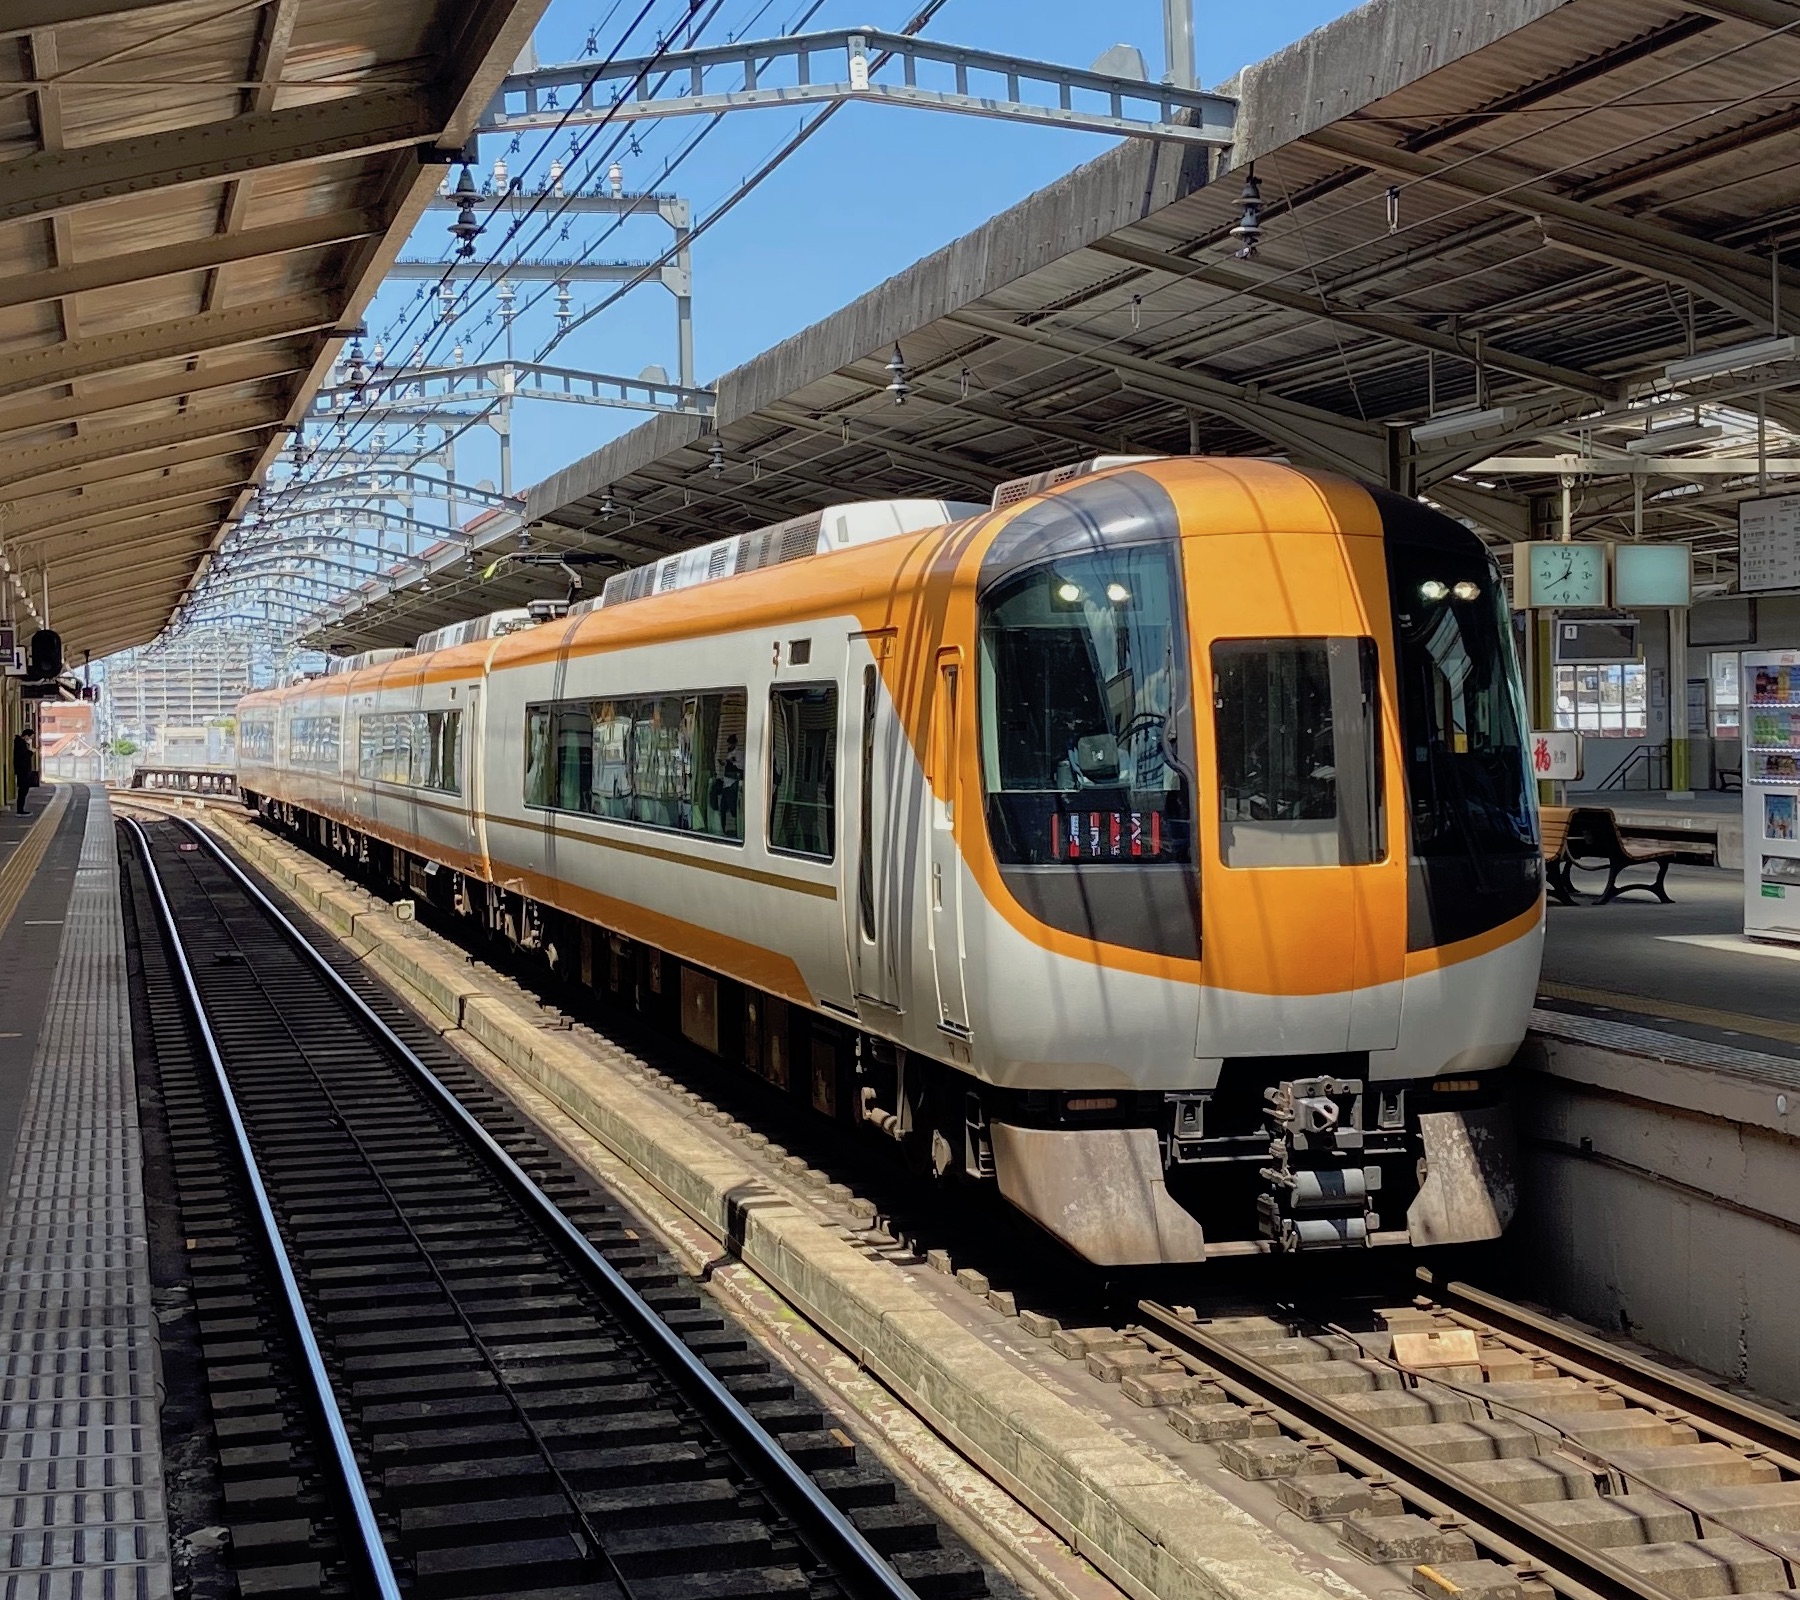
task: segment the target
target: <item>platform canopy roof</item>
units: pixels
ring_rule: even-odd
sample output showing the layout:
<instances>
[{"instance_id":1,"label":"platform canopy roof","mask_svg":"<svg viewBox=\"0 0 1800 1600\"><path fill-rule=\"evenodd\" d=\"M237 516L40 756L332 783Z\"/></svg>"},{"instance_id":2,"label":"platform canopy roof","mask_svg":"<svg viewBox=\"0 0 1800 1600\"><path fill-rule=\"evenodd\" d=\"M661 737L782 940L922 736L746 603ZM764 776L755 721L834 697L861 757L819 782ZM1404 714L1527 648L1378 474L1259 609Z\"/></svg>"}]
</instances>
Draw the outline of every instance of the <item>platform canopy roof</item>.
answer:
<instances>
[{"instance_id":1,"label":"platform canopy roof","mask_svg":"<svg viewBox=\"0 0 1800 1600\"><path fill-rule=\"evenodd\" d=\"M1800 470L1800 360L1773 336L1800 335L1800 3L1776 0L1374 0L1222 86L1238 97L1237 141L1226 157L1140 142L1121 146L719 380L717 461L711 423L659 416L533 488L520 526L495 529L479 561L448 548L429 588L381 579L327 612L310 638L338 650L408 643L424 628L566 586L544 565L481 571L520 537L626 565L844 499L920 494L985 499L1001 481L1104 452L1276 454L1428 496L1500 544L1562 527L1565 478L1575 534L1693 541L1703 582L1721 590L1736 576L1735 501L1758 490L1758 433L1769 477ZM1240 256L1246 178L1262 192L1257 248ZM1669 365L1753 345L1698 376ZM889 392L897 347L907 391L903 405Z\"/></svg>"},{"instance_id":2,"label":"platform canopy roof","mask_svg":"<svg viewBox=\"0 0 1800 1600\"><path fill-rule=\"evenodd\" d=\"M323 376L503 75L525 44L546 0L0 0L0 542L13 614L29 629L48 616L76 661L153 638L192 583Z\"/></svg>"}]
</instances>

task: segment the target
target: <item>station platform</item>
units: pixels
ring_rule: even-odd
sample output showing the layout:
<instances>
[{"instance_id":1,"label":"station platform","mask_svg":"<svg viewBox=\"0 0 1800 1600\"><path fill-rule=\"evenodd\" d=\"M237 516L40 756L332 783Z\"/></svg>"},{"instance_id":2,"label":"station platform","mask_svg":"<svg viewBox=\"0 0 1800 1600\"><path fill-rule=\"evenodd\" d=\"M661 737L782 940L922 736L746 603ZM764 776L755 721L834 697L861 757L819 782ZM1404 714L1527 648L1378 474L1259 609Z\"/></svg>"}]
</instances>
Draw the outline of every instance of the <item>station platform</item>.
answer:
<instances>
[{"instance_id":1,"label":"station platform","mask_svg":"<svg viewBox=\"0 0 1800 1600\"><path fill-rule=\"evenodd\" d=\"M1635 837L1650 838L1681 845L1693 844L1696 854L1710 858L1710 864L1729 869L1741 869L1743 862L1742 795L1734 792L1699 791L1681 798L1659 793L1602 792L1570 794L1570 805L1598 805L1613 810L1622 830Z\"/></svg>"},{"instance_id":2,"label":"station platform","mask_svg":"<svg viewBox=\"0 0 1800 1600\"><path fill-rule=\"evenodd\" d=\"M0 1202L0 1595L151 1599L172 1593L158 1411L157 1323L152 1297L125 948L112 811L103 789L75 786L33 791L26 814L0 817L0 1169L7 1175Z\"/></svg>"},{"instance_id":3,"label":"station platform","mask_svg":"<svg viewBox=\"0 0 1800 1600\"><path fill-rule=\"evenodd\" d=\"M1674 865L1665 884L1674 904L1663 905L1647 896L1629 895L1606 905L1550 906L1539 1003L1549 1010L1635 1024L1714 1045L1800 1059L1800 947L1752 941L1743 937L1742 873L1720 868Z\"/></svg>"}]
</instances>

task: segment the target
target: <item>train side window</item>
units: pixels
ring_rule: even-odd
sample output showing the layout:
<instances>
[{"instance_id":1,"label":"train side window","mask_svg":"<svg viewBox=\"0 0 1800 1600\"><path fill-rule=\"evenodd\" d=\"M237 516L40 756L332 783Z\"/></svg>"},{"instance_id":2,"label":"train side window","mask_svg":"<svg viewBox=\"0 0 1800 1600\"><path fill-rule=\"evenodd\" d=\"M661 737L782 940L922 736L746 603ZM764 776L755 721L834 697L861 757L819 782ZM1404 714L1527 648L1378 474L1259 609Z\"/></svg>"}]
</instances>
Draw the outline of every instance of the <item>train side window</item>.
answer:
<instances>
[{"instance_id":1,"label":"train side window","mask_svg":"<svg viewBox=\"0 0 1800 1600\"><path fill-rule=\"evenodd\" d=\"M552 787L553 797L551 804L562 810L579 811L588 809L592 775L592 722L588 705L584 704L560 704L555 711L555 777Z\"/></svg>"},{"instance_id":2,"label":"train side window","mask_svg":"<svg viewBox=\"0 0 1800 1600\"><path fill-rule=\"evenodd\" d=\"M836 685L776 687L770 695L770 758L771 792L767 832L772 850L830 861L835 855L835 762L838 721Z\"/></svg>"},{"instance_id":3,"label":"train side window","mask_svg":"<svg viewBox=\"0 0 1800 1600\"><path fill-rule=\"evenodd\" d=\"M747 721L747 695L742 689L691 695L686 708L692 775L690 827L692 832L740 843L743 838L743 799Z\"/></svg>"},{"instance_id":4,"label":"train side window","mask_svg":"<svg viewBox=\"0 0 1800 1600\"><path fill-rule=\"evenodd\" d=\"M1377 652L1370 639L1269 639L1217 642L1212 649L1222 860L1234 868L1357 865L1378 861L1386 854L1381 804Z\"/></svg>"},{"instance_id":5,"label":"train side window","mask_svg":"<svg viewBox=\"0 0 1800 1600\"><path fill-rule=\"evenodd\" d=\"M554 804L554 768L551 756L551 706L528 706L526 717L524 803L529 806L548 808Z\"/></svg>"}]
</instances>

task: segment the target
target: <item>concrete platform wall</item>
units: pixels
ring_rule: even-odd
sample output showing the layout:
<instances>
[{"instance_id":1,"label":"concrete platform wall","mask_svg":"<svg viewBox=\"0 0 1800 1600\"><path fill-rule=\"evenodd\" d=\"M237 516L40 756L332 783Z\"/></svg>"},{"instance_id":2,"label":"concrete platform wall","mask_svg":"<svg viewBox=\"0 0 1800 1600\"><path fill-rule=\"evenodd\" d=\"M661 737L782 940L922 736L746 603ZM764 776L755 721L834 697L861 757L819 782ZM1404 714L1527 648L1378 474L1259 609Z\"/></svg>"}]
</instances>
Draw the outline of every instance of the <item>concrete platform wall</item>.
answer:
<instances>
[{"instance_id":1,"label":"concrete platform wall","mask_svg":"<svg viewBox=\"0 0 1800 1600\"><path fill-rule=\"evenodd\" d=\"M1673 1054L1690 1042L1605 1023L1591 1028L1636 1037L1622 1046L1534 1033L1521 1057L1521 1149L1525 1203L1513 1240L1526 1271L1519 1289L1601 1327L1618 1329L1774 1399L1800 1404L1800 1068L1800 1061L1758 1069L1768 1082L1697 1060L1659 1059L1644 1042L1662 1039ZM1697 1044L1694 1055L1729 1053Z\"/></svg>"}]
</instances>

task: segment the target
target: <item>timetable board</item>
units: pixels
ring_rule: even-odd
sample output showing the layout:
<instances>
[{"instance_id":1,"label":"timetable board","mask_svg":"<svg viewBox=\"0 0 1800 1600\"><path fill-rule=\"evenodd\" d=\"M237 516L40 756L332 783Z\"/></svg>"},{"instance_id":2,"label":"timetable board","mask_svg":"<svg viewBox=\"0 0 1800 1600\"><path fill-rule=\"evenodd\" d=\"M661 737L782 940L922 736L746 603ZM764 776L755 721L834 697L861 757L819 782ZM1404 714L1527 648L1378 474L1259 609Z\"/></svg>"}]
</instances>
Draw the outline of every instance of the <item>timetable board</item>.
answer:
<instances>
[{"instance_id":1,"label":"timetable board","mask_svg":"<svg viewBox=\"0 0 1800 1600\"><path fill-rule=\"evenodd\" d=\"M1749 499L1739 503L1739 591L1743 592L1800 589L1800 494Z\"/></svg>"}]
</instances>

